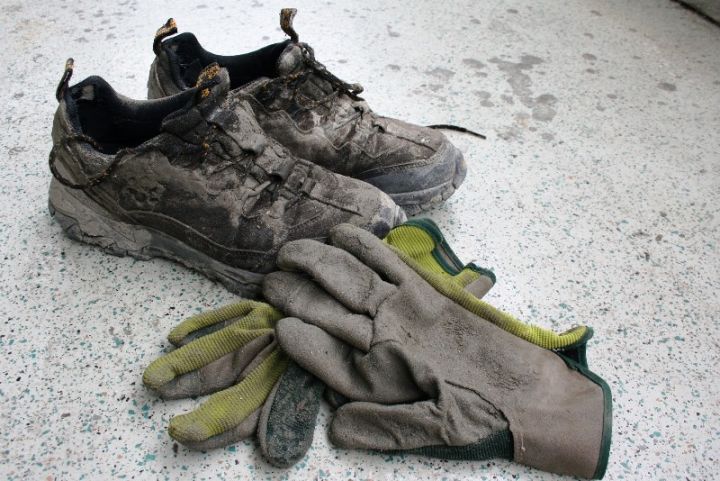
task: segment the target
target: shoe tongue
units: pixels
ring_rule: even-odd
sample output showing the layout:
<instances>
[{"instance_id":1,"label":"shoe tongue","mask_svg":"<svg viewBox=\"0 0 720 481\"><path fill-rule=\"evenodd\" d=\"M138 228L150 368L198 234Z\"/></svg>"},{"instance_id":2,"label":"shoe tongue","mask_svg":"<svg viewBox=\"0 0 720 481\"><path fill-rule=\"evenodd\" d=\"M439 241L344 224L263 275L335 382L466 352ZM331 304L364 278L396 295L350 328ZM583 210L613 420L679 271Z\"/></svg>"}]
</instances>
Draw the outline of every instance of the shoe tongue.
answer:
<instances>
[{"instance_id":1,"label":"shoe tongue","mask_svg":"<svg viewBox=\"0 0 720 481\"><path fill-rule=\"evenodd\" d=\"M290 42L279 56L276 66L278 76L284 76L295 73L304 67L304 58L301 45L297 43Z\"/></svg>"}]
</instances>

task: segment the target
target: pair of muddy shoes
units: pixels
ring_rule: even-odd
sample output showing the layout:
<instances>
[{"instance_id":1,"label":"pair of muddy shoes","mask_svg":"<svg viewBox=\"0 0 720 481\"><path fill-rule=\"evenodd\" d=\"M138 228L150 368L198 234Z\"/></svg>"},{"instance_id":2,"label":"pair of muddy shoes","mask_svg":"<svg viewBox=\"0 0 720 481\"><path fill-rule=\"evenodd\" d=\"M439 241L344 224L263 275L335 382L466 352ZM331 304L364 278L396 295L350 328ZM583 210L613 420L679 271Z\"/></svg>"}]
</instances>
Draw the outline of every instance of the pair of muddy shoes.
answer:
<instances>
[{"instance_id":1,"label":"pair of muddy shoes","mask_svg":"<svg viewBox=\"0 0 720 481\"><path fill-rule=\"evenodd\" d=\"M281 27L291 39L239 56L218 56L203 49L191 33L178 34L172 18L157 32L153 45L156 56L150 71L148 86L150 100L133 100L116 93L106 81L94 75L70 87L73 63L70 59L57 91L59 104L52 128L50 211L71 238L100 246L112 254L173 259L202 272L240 294L254 297L264 274L273 270L277 251L286 242L302 238L324 239L333 225L351 223L381 236L412 215L449 197L464 179L465 165L461 153L439 131L379 116L358 96L363 88L340 81L315 59L312 47L300 42L292 24L294 9L281 11Z\"/></svg>"}]
</instances>

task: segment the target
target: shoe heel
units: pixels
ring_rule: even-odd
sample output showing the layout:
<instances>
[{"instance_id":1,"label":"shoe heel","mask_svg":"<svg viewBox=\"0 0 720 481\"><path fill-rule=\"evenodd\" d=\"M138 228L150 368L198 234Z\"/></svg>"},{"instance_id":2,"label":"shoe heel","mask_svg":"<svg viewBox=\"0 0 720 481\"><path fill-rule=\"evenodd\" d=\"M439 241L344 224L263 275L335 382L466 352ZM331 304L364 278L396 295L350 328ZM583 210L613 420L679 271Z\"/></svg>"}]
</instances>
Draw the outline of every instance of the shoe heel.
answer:
<instances>
[{"instance_id":1,"label":"shoe heel","mask_svg":"<svg viewBox=\"0 0 720 481\"><path fill-rule=\"evenodd\" d=\"M49 193L49 211L61 226L67 236L77 241L94 245L113 255L120 256L128 255L141 260L146 260L157 257L170 259L200 272L213 280L221 282L229 291L251 298L258 297L264 275L224 264L174 238L154 229L121 221L91 199L81 190L71 189L52 178Z\"/></svg>"},{"instance_id":2,"label":"shoe heel","mask_svg":"<svg viewBox=\"0 0 720 481\"><path fill-rule=\"evenodd\" d=\"M150 244L152 236L146 231L116 219L108 212L88 197L83 191L69 188L53 178L50 185L48 207L51 214L71 239L101 247L105 252L119 256L131 255L142 260L148 259L154 256L142 251Z\"/></svg>"}]
</instances>

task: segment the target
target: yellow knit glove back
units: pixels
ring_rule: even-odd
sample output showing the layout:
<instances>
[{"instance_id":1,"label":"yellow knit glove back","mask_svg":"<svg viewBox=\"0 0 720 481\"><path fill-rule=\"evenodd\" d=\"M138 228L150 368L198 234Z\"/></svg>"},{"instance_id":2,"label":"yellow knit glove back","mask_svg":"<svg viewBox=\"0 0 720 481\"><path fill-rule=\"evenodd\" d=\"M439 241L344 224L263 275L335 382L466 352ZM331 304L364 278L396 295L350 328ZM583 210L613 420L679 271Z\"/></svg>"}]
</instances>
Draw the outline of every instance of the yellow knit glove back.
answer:
<instances>
[{"instance_id":1,"label":"yellow knit glove back","mask_svg":"<svg viewBox=\"0 0 720 481\"><path fill-rule=\"evenodd\" d=\"M592 329L586 326L577 326L559 334L547 329L527 324L481 300L482 295L477 295L476 292L488 292L474 286L488 284L491 279L488 289L495 283L495 275L490 271L472 264L463 265L451 249L436 224L427 218L409 221L391 230L385 239L412 268L428 281L432 278L432 284L440 287L444 294L459 300L464 307L514 335L546 349L557 350L570 350L585 343L592 335Z\"/></svg>"}]
</instances>

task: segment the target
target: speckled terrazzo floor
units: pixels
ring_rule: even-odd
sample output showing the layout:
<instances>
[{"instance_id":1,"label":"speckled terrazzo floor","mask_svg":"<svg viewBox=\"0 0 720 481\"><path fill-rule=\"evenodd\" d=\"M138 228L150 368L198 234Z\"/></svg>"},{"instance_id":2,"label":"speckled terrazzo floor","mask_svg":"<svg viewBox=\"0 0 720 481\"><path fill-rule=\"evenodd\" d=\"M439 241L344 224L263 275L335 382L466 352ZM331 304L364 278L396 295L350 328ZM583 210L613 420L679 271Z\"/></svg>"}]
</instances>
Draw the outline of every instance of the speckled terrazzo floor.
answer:
<instances>
[{"instance_id":1,"label":"speckled terrazzo floor","mask_svg":"<svg viewBox=\"0 0 720 481\"><path fill-rule=\"evenodd\" d=\"M720 30L667 0L579 1L413 2L413 6L370 0L363 5L339 2L294 2L300 11L295 23L301 38L313 45L319 58L343 79L364 83L367 99L377 111L420 123L458 123L489 134L486 142L452 134L469 161L468 180L450 201L430 213L465 260L475 259L495 270L500 280L488 300L530 322L560 330L581 322L595 327L596 336L589 349L590 366L611 384L615 402L613 443L606 480L720 480L720 359L720 254ZM334 450L324 436L329 413L323 411L314 446L303 461L286 472L265 465L252 442L204 454L175 448L165 429L171 416L190 408L195 402L161 402L145 390L139 381L143 368L164 348L167 331L185 316L234 299L225 289L173 263L116 258L66 239L47 213L49 131L56 103L52 95L66 56L76 57L76 80L98 73L127 95L143 98L154 30L171 15L183 31L194 31L206 47L224 54L241 52L283 39L276 17L286 2L177 1L171 10L136 1L15 2L0 1L2 120L0 141L0 476L4 479L408 479L555 479L550 475L505 462L455 462Z\"/></svg>"}]
</instances>

